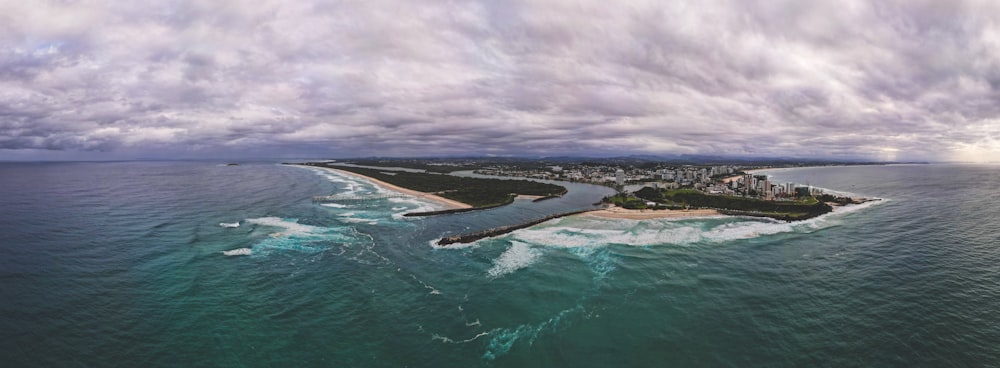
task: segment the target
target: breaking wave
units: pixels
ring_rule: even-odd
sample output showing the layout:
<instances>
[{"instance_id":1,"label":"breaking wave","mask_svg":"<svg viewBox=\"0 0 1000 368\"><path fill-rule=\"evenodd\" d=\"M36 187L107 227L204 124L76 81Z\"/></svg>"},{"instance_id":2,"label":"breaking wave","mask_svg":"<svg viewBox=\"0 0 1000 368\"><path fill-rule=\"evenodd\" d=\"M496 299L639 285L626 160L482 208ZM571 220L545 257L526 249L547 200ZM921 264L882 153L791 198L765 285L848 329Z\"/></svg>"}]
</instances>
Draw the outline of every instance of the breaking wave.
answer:
<instances>
[{"instance_id":1,"label":"breaking wave","mask_svg":"<svg viewBox=\"0 0 1000 368\"><path fill-rule=\"evenodd\" d=\"M494 261L494 266L486 272L490 278L498 278L505 275L526 267L535 262L542 254L541 250L532 248L530 245L522 242L513 241L511 246Z\"/></svg>"},{"instance_id":2,"label":"breaking wave","mask_svg":"<svg viewBox=\"0 0 1000 368\"><path fill-rule=\"evenodd\" d=\"M252 255L252 249L248 248L239 248L237 249L230 250L226 251L221 252L227 256Z\"/></svg>"},{"instance_id":3,"label":"breaking wave","mask_svg":"<svg viewBox=\"0 0 1000 368\"><path fill-rule=\"evenodd\" d=\"M377 193L381 192L381 188L362 179L332 171L320 169L314 169L317 174L325 178L330 182L338 184L342 187L338 191L339 194L348 195L352 195L366 193Z\"/></svg>"},{"instance_id":4,"label":"breaking wave","mask_svg":"<svg viewBox=\"0 0 1000 368\"><path fill-rule=\"evenodd\" d=\"M413 212L426 212L438 210L440 207L428 202L423 201L415 197L407 197L405 198L389 198L388 201L398 206L391 207L393 212L392 217L397 220L406 219L415 219L413 218L408 218L403 216L404 213Z\"/></svg>"},{"instance_id":5,"label":"breaking wave","mask_svg":"<svg viewBox=\"0 0 1000 368\"><path fill-rule=\"evenodd\" d=\"M285 230L282 234L289 235L304 235L324 232L327 229L309 225L299 224L297 219L285 219L277 217L263 217L261 218L247 219L246 222L248 223L270 227L281 228Z\"/></svg>"},{"instance_id":6,"label":"breaking wave","mask_svg":"<svg viewBox=\"0 0 1000 368\"><path fill-rule=\"evenodd\" d=\"M230 250L222 252L228 256L243 255L264 256L277 252L284 252L291 251L310 254L320 253L329 249L337 247L342 249L341 254L353 249L358 250L354 255L361 256L371 252L373 241L371 237L349 226L337 227L322 227L303 224L298 223L298 219L287 219L276 217L263 217L245 220L246 223L256 225L255 232L259 229L267 232L267 236L259 238L257 242L249 247ZM263 235L257 232L257 236Z\"/></svg>"},{"instance_id":7,"label":"breaking wave","mask_svg":"<svg viewBox=\"0 0 1000 368\"><path fill-rule=\"evenodd\" d=\"M324 177L327 180L340 186L337 191L337 195L393 194L399 194L399 192L383 187L363 178L337 172L320 169L314 169L317 175ZM401 216L406 212L424 212L433 211L441 209L439 205L435 203L422 200L416 197L407 196L402 198L388 198L387 201L392 204L391 211L392 211L391 218L398 220L412 220L415 218L408 218ZM334 203L324 203L323 206L342 209L347 208L368 207L370 206L356 206Z\"/></svg>"},{"instance_id":8,"label":"breaking wave","mask_svg":"<svg viewBox=\"0 0 1000 368\"><path fill-rule=\"evenodd\" d=\"M685 245L699 243L718 243L784 233L810 233L821 229L839 225L845 215L865 209L886 202L882 200L841 207L834 207L834 212L805 221L787 222L763 218L725 217L720 218L698 219L613 220L587 217L566 218L511 233L506 238L512 241L518 241L538 245L572 248L615 244L637 246L645 246L665 244Z\"/></svg>"}]
</instances>

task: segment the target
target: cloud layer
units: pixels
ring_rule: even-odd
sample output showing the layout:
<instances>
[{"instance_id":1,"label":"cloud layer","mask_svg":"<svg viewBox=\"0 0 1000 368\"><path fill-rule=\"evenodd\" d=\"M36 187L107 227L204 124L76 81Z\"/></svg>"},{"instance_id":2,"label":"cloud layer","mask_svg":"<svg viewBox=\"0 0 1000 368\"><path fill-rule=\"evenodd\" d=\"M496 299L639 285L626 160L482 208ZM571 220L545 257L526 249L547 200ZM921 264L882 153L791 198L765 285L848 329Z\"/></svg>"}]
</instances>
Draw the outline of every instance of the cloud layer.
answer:
<instances>
[{"instance_id":1,"label":"cloud layer","mask_svg":"<svg viewBox=\"0 0 1000 368\"><path fill-rule=\"evenodd\" d=\"M881 159L1000 160L1000 3L993 1L638 1L623 2L535 1L258 1L245 3L202 1L123 2L117 1L0 1L0 159L20 152L89 151L117 154L276 154L292 152L339 155L537 154L690 153Z\"/></svg>"}]
</instances>

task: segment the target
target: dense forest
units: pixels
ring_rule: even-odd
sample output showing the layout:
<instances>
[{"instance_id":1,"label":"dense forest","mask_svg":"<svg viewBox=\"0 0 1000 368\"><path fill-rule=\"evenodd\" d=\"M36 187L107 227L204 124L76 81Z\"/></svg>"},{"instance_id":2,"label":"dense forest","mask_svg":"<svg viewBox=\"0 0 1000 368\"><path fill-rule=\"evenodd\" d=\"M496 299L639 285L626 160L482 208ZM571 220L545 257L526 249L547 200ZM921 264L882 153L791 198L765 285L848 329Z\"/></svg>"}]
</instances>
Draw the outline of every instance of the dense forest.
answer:
<instances>
[{"instance_id":1,"label":"dense forest","mask_svg":"<svg viewBox=\"0 0 1000 368\"><path fill-rule=\"evenodd\" d=\"M488 207L510 203L516 194L542 196L561 195L567 192L566 187L526 180L510 180L461 177L443 174L380 170L365 168L309 163L314 166L324 166L352 172L373 178L408 189L429 193L468 204L475 207Z\"/></svg>"},{"instance_id":2,"label":"dense forest","mask_svg":"<svg viewBox=\"0 0 1000 368\"><path fill-rule=\"evenodd\" d=\"M800 201L770 201L752 198L716 195L708 195L696 190L669 190L665 191L647 187L635 192L636 197L646 200L671 205L680 205L698 208L710 208L722 210L729 214L755 216L762 216L785 220L799 220L815 217L833 211L831 206L810 196Z\"/></svg>"},{"instance_id":3,"label":"dense forest","mask_svg":"<svg viewBox=\"0 0 1000 368\"><path fill-rule=\"evenodd\" d=\"M614 195L603 198L602 202L613 204L616 206L628 209L645 209L649 208L646 203L646 201L640 198L623 193L619 193ZM666 209L665 205L662 209Z\"/></svg>"}]
</instances>

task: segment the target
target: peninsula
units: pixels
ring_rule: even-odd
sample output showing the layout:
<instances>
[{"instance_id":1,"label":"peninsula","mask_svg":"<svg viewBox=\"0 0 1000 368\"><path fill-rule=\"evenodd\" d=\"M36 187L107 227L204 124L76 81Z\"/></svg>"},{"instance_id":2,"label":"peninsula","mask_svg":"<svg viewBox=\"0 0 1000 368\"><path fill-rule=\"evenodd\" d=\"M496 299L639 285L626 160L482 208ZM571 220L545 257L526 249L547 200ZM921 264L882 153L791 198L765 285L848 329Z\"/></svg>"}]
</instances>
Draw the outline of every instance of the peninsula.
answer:
<instances>
[{"instance_id":1,"label":"peninsula","mask_svg":"<svg viewBox=\"0 0 1000 368\"><path fill-rule=\"evenodd\" d=\"M449 210L466 209L475 208L468 204L429 193L422 192L402 187L373 178L352 172L331 167L302 164L297 166L314 167L345 175L362 177L366 180L376 185L389 190L401 193L428 201L435 203Z\"/></svg>"},{"instance_id":2,"label":"peninsula","mask_svg":"<svg viewBox=\"0 0 1000 368\"><path fill-rule=\"evenodd\" d=\"M568 191L562 186L521 179L503 179L463 177L438 173L394 170L355 166L340 165L326 162L310 162L302 165L336 170L363 177L394 190L446 204L450 209L429 212L409 213L405 216L422 216L463 212L497 207L512 203L518 195L544 198L563 195Z\"/></svg>"}]
</instances>

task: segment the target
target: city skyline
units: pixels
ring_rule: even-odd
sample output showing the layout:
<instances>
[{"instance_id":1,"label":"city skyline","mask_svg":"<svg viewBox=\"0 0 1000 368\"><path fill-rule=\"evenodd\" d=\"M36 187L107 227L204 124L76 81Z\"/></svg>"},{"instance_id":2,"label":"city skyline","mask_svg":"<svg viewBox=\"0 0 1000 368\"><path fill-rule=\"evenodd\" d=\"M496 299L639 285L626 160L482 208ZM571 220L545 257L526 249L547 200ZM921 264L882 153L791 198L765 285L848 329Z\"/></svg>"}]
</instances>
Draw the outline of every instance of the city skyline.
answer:
<instances>
[{"instance_id":1,"label":"city skyline","mask_svg":"<svg viewBox=\"0 0 1000 368\"><path fill-rule=\"evenodd\" d=\"M96 2L8 2L0 5L6 15L0 38L0 160L263 157L455 156L525 156L712 155L880 161L1000 161L1000 26L992 16L1000 13L1000 4L985 1L789 2L746 1L586 3L557 1L422 3L379 1L353 2L167 3L141 4Z\"/></svg>"}]
</instances>

